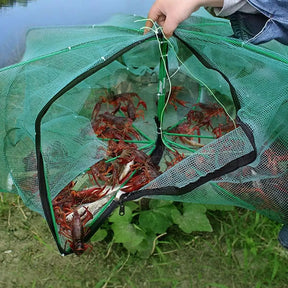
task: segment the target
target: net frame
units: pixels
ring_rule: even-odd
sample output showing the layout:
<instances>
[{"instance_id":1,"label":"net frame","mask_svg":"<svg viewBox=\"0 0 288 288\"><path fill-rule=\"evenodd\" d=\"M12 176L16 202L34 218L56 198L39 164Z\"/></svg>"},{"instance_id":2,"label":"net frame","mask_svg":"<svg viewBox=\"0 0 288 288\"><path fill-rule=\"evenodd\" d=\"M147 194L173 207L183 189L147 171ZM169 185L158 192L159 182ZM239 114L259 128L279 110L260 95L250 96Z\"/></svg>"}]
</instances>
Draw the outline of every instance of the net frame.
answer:
<instances>
[{"instance_id":1,"label":"net frame","mask_svg":"<svg viewBox=\"0 0 288 288\"><path fill-rule=\"evenodd\" d=\"M257 57L266 57L268 64L275 60L280 66L287 66L287 58L273 51L251 45L244 45L239 41L220 35L215 35L215 31L211 34L201 31L201 25L196 29L188 32L185 25L191 27L187 23L179 27L176 32L172 41L179 41L188 48L207 69L217 71L228 84L238 115L237 122L239 126L235 132L237 136L243 135L243 141L248 140L249 144L245 153L235 158L212 172L202 175L197 179L191 179L192 183L186 184L168 185L164 187L157 186L160 180L153 181L138 191L129 194L117 193L101 210L94 223L90 227L90 231L85 237L86 242L93 235L112 211L119 206L123 208L124 202L139 199L142 197L159 197L163 199L170 199L169 197L175 197L183 200L185 195L191 195L191 191L196 191L198 187L205 185L209 182L218 188L220 194L226 192L217 183L218 179L237 171L242 167L254 162L259 155L259 150L263 149L259 143L262 141L263 137L258 137L261 132L256 130L252 115L248 115L243 114L242 105L245 104L245 96L242 91L234 87L235 82L235 78L230 79L222 69L218 68L219 63L214 59L210 59L206 57L205 53L200 52L201 45L196 49L190 44L188 40L195 37L198 42L209 43L213 46L222 43L229 47L243 48L252 53L256 52ZM60 252L64 254L68 254L72 252L63 248L63 244L59 238L51 204L52 200L47 182L47 174L45 170L44 159L42 152L41 135L41 121L53 103L63 95L85 79L105 67L119 57L134 48L153 39L157 39L158 33L139 37L139 30L132 28L133 32L124 28L124 35L126 32L134 37L136 31L137 39L129 40L129 44L125 44L123 49L111 49L110 54L106 57L100 58L94 63L86 68L79 71L72 77L70 82L66 82L56 94L52 95L50 99L46 102L38 112L35 123L35 142L39 184L41 200L44 214L50 228L58 246ZM186 159L183 163L176 166L169 170L165 177L158 177L168 179L177 173L177 169L186 161L188 164L191 159ZM248 208L247 202L241 203L237 197L232 199L224 195L222 199L227 199L228 203L236 203L240 206ZM38 60L45 59L46 56L39 56L37 60L29 57L29 52L26 57L26 64L32 63ZM11 67L16 75L23 67L23 63ZM198 153L209 154L209 146ZM69 47L64 51L69 51L80 48L76 45L75 47ZM279 133L274 135L272 140L278 137L278 134L284 129L280 127ZM52 51L49 56L61 53ZM252 205L248 207L252 210L256 210L255 206ZM161 69L165 76L165 64ZM158 115L162 122L161 111L159 110ZM165 95L165 91L159 91L159 94ZM165 55L165 42L162 46ZM3 74L10 69L6 69L2 70ZM281 107L285 107L281 105L282 97L279 101ZM166 61L162 59L162 65ZM284 137L283 143L287 142ZM99 34L104 27L101 27ZM227 67L222 67L224 71ZM274 105L278 105L276 100ZM190 165L185 163L185 167ZM167 180L163 179L162 183ZM118 26L115 30L119 30ZM21 190L20 186L17 190ZM270 145L266 143L263 145Z\"/></svg>"}]
</instances>

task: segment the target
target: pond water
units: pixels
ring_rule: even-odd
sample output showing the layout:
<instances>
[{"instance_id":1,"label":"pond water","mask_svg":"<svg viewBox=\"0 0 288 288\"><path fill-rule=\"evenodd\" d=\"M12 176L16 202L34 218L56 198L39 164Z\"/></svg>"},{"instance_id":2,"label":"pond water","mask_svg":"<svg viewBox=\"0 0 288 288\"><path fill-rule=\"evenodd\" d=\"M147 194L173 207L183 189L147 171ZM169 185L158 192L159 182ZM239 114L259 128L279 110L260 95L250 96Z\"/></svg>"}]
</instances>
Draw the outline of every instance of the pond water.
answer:
<instances>
[{"instance_id":1,"label":"pond water","mask_svg":"<svg viewBox=\"0 0 288 288\"><path fill-rule=\"evenodd\" d=\"M25 34L29 28L43 26L68 25L85 25L100 24L108 20L112 15L117 13L134 14L142 16L146 16L154 0L107 0L103 1L91 0L5 0L0 2L0 35L0 68L18 62L24 52Z\"/></svg>"}]
</instances>

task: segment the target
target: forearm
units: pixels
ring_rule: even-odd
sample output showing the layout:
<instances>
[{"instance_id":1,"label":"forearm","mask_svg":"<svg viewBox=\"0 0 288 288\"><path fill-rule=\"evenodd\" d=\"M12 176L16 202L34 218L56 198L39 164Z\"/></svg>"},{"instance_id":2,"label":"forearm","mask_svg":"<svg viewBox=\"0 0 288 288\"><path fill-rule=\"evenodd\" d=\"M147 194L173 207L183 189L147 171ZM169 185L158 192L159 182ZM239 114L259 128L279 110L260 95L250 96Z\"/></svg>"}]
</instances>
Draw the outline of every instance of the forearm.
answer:
<instances>
[{"instance_id":1,"label":"forearm","mask_svg":"<svg viewBox=\"0 0 288 288\"><path fill-rule=\"evenodd\" d=\"M199 3L200 5L198 6L203 7L209 7L216 8L214 7L222 8L224 4L224 0L200 0ZM189 0L192 1L194 0Z\"/></svg>"}]
</instances>

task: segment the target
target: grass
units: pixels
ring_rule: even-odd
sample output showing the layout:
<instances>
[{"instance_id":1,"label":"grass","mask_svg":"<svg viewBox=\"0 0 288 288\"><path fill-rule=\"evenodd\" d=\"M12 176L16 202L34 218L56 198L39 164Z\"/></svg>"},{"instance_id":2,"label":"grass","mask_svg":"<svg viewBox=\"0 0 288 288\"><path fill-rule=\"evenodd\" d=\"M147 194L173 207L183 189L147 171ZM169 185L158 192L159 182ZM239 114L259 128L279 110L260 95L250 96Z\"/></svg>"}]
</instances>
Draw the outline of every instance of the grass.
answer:
<instances>
[{"instance_id":1,"label":"grass","mask_svg":"<svg viewBox=\"0 0 288 288\"><path fill-rule=\"evenodd\" d=\"M209 213L209 218L214 230L212 233L196 233L186 234L178 229L177 225L170 227L166 234L159 237L157 245L152 256L147 259L141 259L129 254L120 244L114 244L104 241L92 243L93 249L80 257L73 255L63 257L59 254L51 234L44 219L24 206L18 196L7 194L0 194L0 239L0 287L48 287L91 287L95 288L122 287L197 288L245 288L249 287L262 288L270 287L277 288L283 288L288 287L287 281L288 277L287 266L288 252L278 244L277 235L281 226L256 213L238 208L230 212L218 211Z\"/></svg>"}]
</instances>

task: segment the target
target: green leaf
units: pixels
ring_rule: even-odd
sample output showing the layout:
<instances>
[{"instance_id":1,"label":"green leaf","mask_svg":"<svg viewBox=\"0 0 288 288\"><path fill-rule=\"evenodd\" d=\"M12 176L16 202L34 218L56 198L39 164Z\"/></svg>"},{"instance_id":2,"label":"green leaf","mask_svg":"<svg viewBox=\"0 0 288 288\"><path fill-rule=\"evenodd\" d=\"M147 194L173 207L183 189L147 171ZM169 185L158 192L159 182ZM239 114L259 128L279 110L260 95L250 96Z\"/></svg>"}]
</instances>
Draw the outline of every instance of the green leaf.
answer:
<instances>
[{"instance_id":1,"label":"green leaf","mask_svg":"<svg viewBox=\"0 0 288 288\"><path fill-rule=\"evenodd\" d=\"M145 237L145 233L136 226L133 224L122 222L116 222L111 225L111 227L114 233L114 242L117 243L121 243L125 244L124 246L129 250L138 245ZM127 248L130 247L130 249Z\"/></svg>"},{"instance_id":2,"label":"green leaf","mask_svg":"<svg viewBox=\"0 0 288 288\"><path fill-rule=\"evenodd\" d=\"M132 210L127 204L125 207L125 214L122 216L119 215L119 208L117 208L109 218L109 221L113 223L119 223L117 222L126 223L130 223L132 221L133 215Z\"/></svg>"},{"instance_id":3,"label":"green leaf","mask_svg":"<svg viewBox=\"0 0 288 288\"><path fill-rule=\"evenodd\" d=\"M139 216L139 226L143 228L146 231L148 231L156 233L164 233L167 229L172 223L172 222L166 213L162 213L158 210L148 210L146 211L142 211L140 215Z\"/></svg>"},{"instance_id":4,"label":"green leaf","mask_svg":"<svg viewBox=\"0 0 288 288\"><path fill-rule=\"evenodd\" d=\"M108 233L107 230L103 229L99 229L91 238L91 242L98 242L104 240Z\"/></svg>"},{"instance_id":5,"label":"green leaf","mask_svg":"<svg viewBox=\"0 0 288 288\"><path fill-rule=\"evenodd\" d=\"M170 206L174 206L173 201L159 200L155 199L151 199L149 202L149 207L152 209L159 208L157 207Z\"/></svg>"},{"instance_id":6,"label":"green leaf","mask_svg":"<svg viewBox=\"0 0 288 288\"><path fill-rule=\"evenodd\" d=\"M139 202L129 201L130 202L125 202L124 204L125 210L128 206L132 212L133 211L134 211L138 209L140 205L139 206Z\"/></svg>"},{"instance_id":7,"label":"green leaf","mask_svg":"<svg viewBox=\"0 0 288 288\"><path fill-rule=\"evenodd\" d=\"M145 237L141 243L136 247L135 247L133 252L138 254L136 255L141 258L146 259L150 257L152 252L153 252L153 246L156 235L152 233L150 234L146 234ZM130 251L131 253L131 250Z\"/></svg>"},{"instance_id":8,"label":"green leaf","mask_svg":"<svg viewBox=\"0 0 288 288\"><path fill-rule=\"evenodd\" d=\"M172 214L174 210L178 211L173 202L165 201L153 200L149 205L151 209L150 210L142 211L139 214L139 226L145 230L147 232L151 232L156 234L159 233L164 233L173 223L171 215Z\"/></svg>"},{"instance_id":9,"label":"green leaf","mask_svg":"<svg viewBox=\"0 0 288 288\"><path fill-rule=\"evenodd\" d=\"M173 218L174 223L178 225L180 229L186 233L190 233L194 231L205 231L209 232L213 231L213 230L210 224L209 220L206 215L206 209L204 205L195 204L189 203L184 203L183 206L183 214L182 214L178 211L179 212L174 211L172 215L172 220Z\"/></svg>"},{"instance_id":10,"label":"green leaf","mask_svg":"<svg viewBox=\"0 0 288 288\"><path fill-rule=\"evenodd\" d=\"M216 211L233 211L234 209L234 207L229 205L222 205L208 204L203 205L205 206L207 210Z\"/></svg>"}]
</instances>

